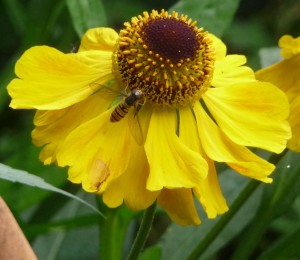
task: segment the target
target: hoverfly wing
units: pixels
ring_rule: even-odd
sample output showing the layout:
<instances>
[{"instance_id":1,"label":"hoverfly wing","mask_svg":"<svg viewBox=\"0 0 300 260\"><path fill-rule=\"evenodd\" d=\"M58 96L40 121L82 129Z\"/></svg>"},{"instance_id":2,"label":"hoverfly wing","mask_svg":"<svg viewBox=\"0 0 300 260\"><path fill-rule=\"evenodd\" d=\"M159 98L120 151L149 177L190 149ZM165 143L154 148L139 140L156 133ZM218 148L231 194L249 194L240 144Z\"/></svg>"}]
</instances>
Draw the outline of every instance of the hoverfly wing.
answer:
<instances>
[{"instance_id":1,"label":"hoverfly wing","mask_svg":"<svg viewBox=\"0 0 300 260\"><path fill-rule=\"evenodd\" d=\"M90 85L89 85L92 89L94 93L99 93L104 99L109 100L113 100L118 99L118 101L120 101L124 95L120 89L119 89L117 84L113 81L111 81L104 85L96 82L90 83Z\"/></svg>"},{"instance_id":2,"label":"hoverfly wing","mask_svg":"<svg viewBox=\"0 0 300 260\"><path fill-rule=\"evenodd\" d=\"M130 132L132 135L137 144L141 146L144 142L144 137L140 120L138 114L138 110L136 106L134 110L135 111L131 111L128 116L130 117L128 120L129 128Z\"/></svg>"}]
</instances>

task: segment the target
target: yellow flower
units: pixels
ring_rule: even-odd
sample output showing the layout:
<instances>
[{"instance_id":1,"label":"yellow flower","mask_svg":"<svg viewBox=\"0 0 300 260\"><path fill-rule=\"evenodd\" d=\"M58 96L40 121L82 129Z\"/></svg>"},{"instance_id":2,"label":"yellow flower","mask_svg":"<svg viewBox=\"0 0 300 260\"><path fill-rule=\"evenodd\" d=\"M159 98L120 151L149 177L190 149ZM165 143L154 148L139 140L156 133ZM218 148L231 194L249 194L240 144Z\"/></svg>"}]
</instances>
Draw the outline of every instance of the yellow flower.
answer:
<instances>
[{"instance_id":1,"label":"yellow flower","mask_svg":"<svg viewBox=\"0 0 300 260\"><path fill-rule=\"evenodd\" d=\"M181 225L201 224L194 203L194 195L201 204L210 219L229 210L219 186L214 162L224 162L241 174L268 183L272 181L269 176L274 169L273 165L251 152L246 146L262 148L279 154L286 147L286 141L290 136L290 129L287 121L289 105L285 95L270 83L256 81L253 70L245 66L246 58L240 55L226 55L226 47L219 39L199 28L187 16L163 11L154 11L132 18L118 34L112 28L91 28L83 37L78 53L65 54L53 48L45 46L34 47L25 52L16 65L16 78L7 86L12 99L10 106L16 109L37 109L32 135L34 144L43 147L39 158L46 164L55 163L60 166L69 166L69 179L75 183L81 183L86 191L102 194L104 202L110 207L118 207L124 202L130 209L137 210L145 209L156 200L166 211L172 220ZM124 91L127 96L124 100Z\"/></svg>"},{"instance_id":2,"label":"yellow flower","mask_svg":"<svg viewBox=\"0 0 300 260\"><path fill-rule=\"evenodd\" d=\"M288 142L287 147L293 151L300 152L300 95L300 37L294 38L288 35L283 35L279 41L279 45L282 49L281 50L281 55L283 56L284 60L256 72L257 79L267 81L272 83L277 86L286 93L287 96L290 103L290 114L288 120L291 126L292 132L292 138Z\"/></svg>"}]
</instances>

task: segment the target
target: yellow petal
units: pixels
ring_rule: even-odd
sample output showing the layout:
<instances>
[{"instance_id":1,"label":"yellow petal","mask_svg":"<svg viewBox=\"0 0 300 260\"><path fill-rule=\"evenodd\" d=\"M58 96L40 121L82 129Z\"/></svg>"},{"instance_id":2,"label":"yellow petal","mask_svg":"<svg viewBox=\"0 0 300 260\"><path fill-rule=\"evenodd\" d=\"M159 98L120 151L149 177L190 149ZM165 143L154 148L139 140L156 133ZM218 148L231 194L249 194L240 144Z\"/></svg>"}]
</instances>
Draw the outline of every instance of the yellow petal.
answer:
<instances>
[{"instance_id":1,"label":"yellow petal","mask_svg":"<svg viewBox=\"0 0 300 260\"><path fill-rule=\"evenodd\" d=\"M210 218L214 218L218 215L222 214L229 210L225 199L222 193L218 180L217 175L213 161L208 158L205 158L209 164L209 172L207 178L201 181L199 185L193 189L194 194L202 205L209 219Z\"/></svg>"},{"instance_id":2,"label":"yellow petal","mask_svg":"<svg viewBox=\"0 0 300 260\"><path fill-rule=\"evenodd\" d=\"M179 137L186 146L193 151L199 154L199 161L202 165L201 174L202 178L205 179L207 175L208 171L208 166L206 160L202 157L203 151L202 151L199 137L195 118L190 108L181 108L179 111L180 120L179 118L180 125L179 130Z\"/></svg>"},{"instance_id":3,"label":"yellow petal","mask_svg":"<svg viewBox=\"0 0 300 260\"><path fill-rule=\"evenodd\" d=\"M272 181L272 179L267 177L269 176L275 168L273 165L255 155L243 146L238 145L229 140L220 130L214 122L210 118L203 109L199 103L195 103L194 111L196 116L199 134L203 147L207 155L213 160L219 162L225 162L231 167L238 172L243 175L268 183Z\"/></svg>"},{"instance_id":4,"label":"yellow petal","mask_svg":"<svg viewBox=\"0 0 300 260\"><path fill-rule=\"evenodd\" d=\"M133 156L128 148L134 141L131 137L128 128L128 117L124 118L117 123L111 123L110 118L113 108L112 108L91 120L83 124L82 124L70 133L60 148L57 155L57 161L59 166L71 166L69 170L69 179L74 182L82 182L85 190L92 191L98 191L97 183L102 185L104 181L97 181L97 174L102 175L98 178L102 178L104 173L109 176L109 180L116 178L124 172L128 166L129 158ZM91 188L91 183L95 185Z\"/></svg>"},{"instance_id":5,"label":"yellow petal","mask_svg":"<svg viewBox=\"0 0 300 260\"><path fill-rule=\"evenodd\" d=\"M102 50L113 51L113 49L118 39L118 35L116 31L110 28L100 27L102 28L97 28L89 29L83 36L79 50L79 52L83 51L96 50Z\"/></svg>"},{"instance_id":6,"label":"yellow petal","mask_svg":"<svg viewBox=\"0 0 300 260\"><path fill-rule=\"evenodd\" d=\"M216 57L216 60L223 59L226 55L227 49L226 45L222 42L223 41L214 35L209 33L208 32L208 36L212 41L212 47L214 48Z\"/></svg>"},{"instance_id":7,"label":"yellow petal","mask_svg":"<svg viewBox=\"0 0 300 260\"><path fill-rule=\"evenodd\" d=\"M288 148L296 152L300 152L300 107L300 95L291 102L291 113L289 119L290 124L292 129L292 137L288 142Z\"/></svg>"},{"instance_id":8,"label":"yellow petal","mask_svg":"<svg viewBox=\"0 0 300 260\"><path fill-rule=\"evenodd\" d=\"M263 81L271 82L285 92L290 102L292 100L299 95L300 83L300 75L299 71L300 57L300 53L288 59L284 60L264 69L262 69L256 72L256 78Z\"/></svg>"},{"instance_id":9,"label":"yellow petal","mask_svg":"<svg viewBox=\"0 0 300 260\"><path fill-rule=\"evenodd\" d=\"M33 143L38 146L44 146L40 154L40 160L46 164L50 164L56 161L56 153L62 143L71 131L72 131L78 126L102 113L109 105L111 101L102 96L101 93L97 93L88 97L86 100L67 108L59 110L41 111L37 111L34 120L36 127L33 131L32 134Z\"/></svg>"},{"instance_id":10,"label":"yellow petal","mask_svg":"<svg viewBox=\"0 0 300 260\"><path fill-rule=\"evenodd\" d=\"M251 82L255 81L254 72L250 68L246 66L241 66L246 63L246 57L242 55L228 55L222 59L216 60L214 69L215 68L213 76L212 85L215 87L225 87L236 83Z\"/></svg>"},{"instance_id":11,"label":"yellow petal","mask_svg":"<svg viewBox=\"0 0 300 260\"><path fill-rule=\"evenodd\" d=\"M194 199L192 193L190 189L173 189L171 190L167 189L163 189L160 194L158 198L158 203L167 213L171 219L173 221L178 224L183 226L190 225L198 225L202 222L200 220L194 204Z\"/></svg>"},{"instance_id":12,"label":"yellow petal","mask_svg":"<svg viewBox=\"0 0 300 260\"><path fill-rule=\"evenodd\" d=\"M278 153L282 152L285 149L287 140L291 137L290 128L286 120L289 112L289 105L286 96L277 88L271 84L263 82L255 82L251 83L237 84L223 88L210 88L203 96L205 103L219 126L226 135L237 144L261 148Z\"/></svg>"},{"instance_id":13,"label":"yellow petal","mask_svg":"<svg viewBox=\"0 0 300 260\"><path fill-rule=\"evenodd\" d=\"M201 155L191 150L180 140L176 134L176 125L177 123L175 110L166 110L155 111L153 112L150 120L148 132L145 144L145 149L149 164L150 164L150 173L147 184L147 189L154 191L162 189L163 187L170 188L186 188L195 187L206 174L205 167Z\"/></svg>"},{"instance_id":14,"label":"yellow petal","mask_svg":"<svg viewBox=\"0 0 300 260\"><path fill-rule=\"evenodd\" d=\"M191 108L183 108L179 110L180 116L180 127L179 136L182 141L191 149L195 151L201 155L203 159L204 170L209 173L199 183L193 190L197 198L202 205L207 214L209 218L215 218L219 214L225 213L228 209L225 199L222 193L219 185L215 168L213 162L205 155L200 142L198 131L195 118L190 109Z\"/></svg>"},{"instance_id":15,"label":"yellow petal","mask_svg":"<svg viewBox=\"0 0 300 260\"><path fill-rule=\"evenodd\" d=\"M24 109L35 108L41 110L55 110L64 108L70 106L83 100L95 91L90 84L96 81L103 84L113 78L112 71L112 61L111 59L112 53L108 52L95 51L72 54L65 54L53 48L45 46L37 46L26 51L16 64L15 72L19 78L12 80L8 86L8 91L12 99L10 106L13 108L26 108Z\"/></svg>"},{"instance_id":16,"label":"yellow petal","mask_svg":"<svg viewBox=\"0 0 300 260\"><path fill-rule=\"evenodd\" d=\"M281 37L279 41L279 46L282 47L281 52L282 56L286 59L288 59L299 53L300 53L300 36L296 38L293 38L293 37L289 35L285 35Z\"/></svg>"},{"instance_id":17,"label":"yellow petal","mask_svg":"<svg viewBox=\"0 0 300 260\"><path fill-rule=\"evenodd\" d=\"M149 167L145 153L142 147L138 146L134 143L127 148L133 151L129 152L133 155L130 159L128 166L126 170L122 175L108 183L103 193L103 201L110 207L116 207L121 206L124 200L127 206L127 207L133 210L141 210L146 208L153 204L157 197L159 192L150 191L146 189L146 182L148 177L149 171Z\"/></svg>"}]
</instances>

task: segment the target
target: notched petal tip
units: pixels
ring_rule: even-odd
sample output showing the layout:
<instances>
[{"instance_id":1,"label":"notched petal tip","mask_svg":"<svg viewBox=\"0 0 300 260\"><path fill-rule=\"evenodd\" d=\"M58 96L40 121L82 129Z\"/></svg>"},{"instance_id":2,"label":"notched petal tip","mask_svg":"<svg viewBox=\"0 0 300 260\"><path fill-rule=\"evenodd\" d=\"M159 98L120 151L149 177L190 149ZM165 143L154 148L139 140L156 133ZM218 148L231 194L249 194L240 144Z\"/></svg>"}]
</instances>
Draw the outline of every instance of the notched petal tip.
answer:
<instances>
[{"instance_id":1,"label":"notched petal tip","mask_svg":"<svg viewBox=\"0 0 300 260\"><path fill-rule=\"evenodd\" d=\"M284 59L288 59L299 53L300 53L300 36L296 38L291 37L293 36L287 35L283 35L279 40L279 41L278 45L282 48L281 50L281 54Z\"/></svg>"}]
</instances>

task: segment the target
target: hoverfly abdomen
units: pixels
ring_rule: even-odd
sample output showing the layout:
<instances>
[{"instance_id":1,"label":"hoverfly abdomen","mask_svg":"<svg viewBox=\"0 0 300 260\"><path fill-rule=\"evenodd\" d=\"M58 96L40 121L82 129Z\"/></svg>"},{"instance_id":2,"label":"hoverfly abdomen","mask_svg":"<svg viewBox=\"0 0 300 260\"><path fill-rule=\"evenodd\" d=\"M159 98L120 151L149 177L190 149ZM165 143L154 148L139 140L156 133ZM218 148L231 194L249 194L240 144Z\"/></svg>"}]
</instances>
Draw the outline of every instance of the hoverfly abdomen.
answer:
<instances>
[{"instance_id":1,"label":"hoverfly abdomen","mask_svg":"<svg viewBox=\"0 0 300 260\"><path fill-rule=\"evenodd\" d=\"M113 122L117 122L121 120L123 118L124 118L126 114L127 114L130 107L131 106L129 106L124 102L123 102L119 104L113 111L110 117L110 121Z\"/></svg>"},{"instance_id":2,"label":"hoverfly abdomen","mask_svg":"<svg viewBox=\"0 0 300 260\"><path fill-rule=\"evenodd\" d=\"M129 95L125 98L123 102L122 102L118 105L116 107L113 111L110 117L110 121L113 122L117 122L124 118L128 112L130 108L131 107L135 105L137 101L139 101L143 96L142 91L137 89L133 89Z\"/></svg>"}]
</instances>

